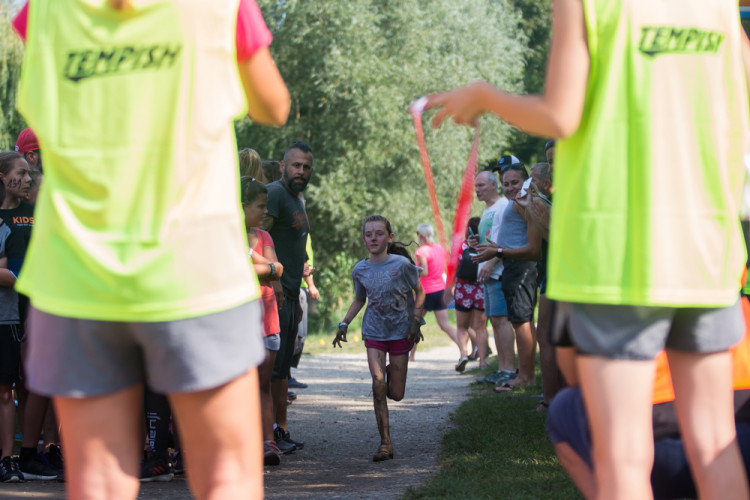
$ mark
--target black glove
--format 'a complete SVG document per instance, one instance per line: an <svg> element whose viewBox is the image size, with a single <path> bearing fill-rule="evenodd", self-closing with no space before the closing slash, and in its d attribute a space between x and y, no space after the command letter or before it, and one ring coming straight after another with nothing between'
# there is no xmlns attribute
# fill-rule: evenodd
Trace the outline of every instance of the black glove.
<svg viewBox="0 0 750 500"><path fill-rule="evenodd" d="M338 345L338 347L343 348L340 342L347 342L346 335L348 327L345 325L340 325L335 338L334 339L332 344L334 348Z"/></svg>
<svg viewBox="0 0 750 500"><path fill-rule="evenodd" d="M421 332L422 318L415 315L412 319L409 329L408 335L408 339L416 344L425 339L424 338Z"/></svg>

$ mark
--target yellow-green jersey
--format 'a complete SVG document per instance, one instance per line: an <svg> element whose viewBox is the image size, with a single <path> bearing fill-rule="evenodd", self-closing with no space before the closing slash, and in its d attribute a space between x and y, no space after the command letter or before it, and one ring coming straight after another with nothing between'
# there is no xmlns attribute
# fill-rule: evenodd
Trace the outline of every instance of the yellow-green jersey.
<svg viewBox="0 0 750 500"><path fill-rule="evenodd" d="M739 221L739 205L745 173L742 160L748 144L748 98L741 54L741 30L736 0L583 0L590 64L585 103L580 127L573 136L557 143L555 169L555 204L552 209L548 294L553 299L574 302L635 305L694 306L725 306L737 301L741 273L745 263L745 251Z"/></svg>
<svg viewBox="0 0 750 500"><path fill-rule="evenodd" d="M42 311L61 316L114 321L168 321L223 311L258 297L257 280L246 257L247 245L240 204L233 120L242 114L245 104L236 61L235 36L238 0L186 1L134 0L134 8L120 11L109 8L104 0L34 0L29 6L27 41L18 105L43 147L46 175L36 207L36 225L18 287Z"/></svg>
<svg viewBox="0 0 750 500"><path fill-rule="evenodd" d="M306 262L311 268L314 267L314 255L311 242L311 236L308 234L306 245L306 254L307 258ZM307 283L303 277L301 284L301 288L308 288Z"/></svg>

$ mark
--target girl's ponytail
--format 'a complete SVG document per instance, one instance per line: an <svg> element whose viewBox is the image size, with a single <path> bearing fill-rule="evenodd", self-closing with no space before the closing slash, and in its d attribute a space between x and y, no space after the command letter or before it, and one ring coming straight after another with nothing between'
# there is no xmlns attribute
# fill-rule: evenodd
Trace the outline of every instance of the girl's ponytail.
<svg viewBox="0 0 750 500"><path fill-rule="evenodd" d="M400 242L395 241L390 243L387 250L387 254L393 254L400 255L407 258L411 263L416 265L410 254L407 247L416 242L413 241L407 244Z"/></svg>

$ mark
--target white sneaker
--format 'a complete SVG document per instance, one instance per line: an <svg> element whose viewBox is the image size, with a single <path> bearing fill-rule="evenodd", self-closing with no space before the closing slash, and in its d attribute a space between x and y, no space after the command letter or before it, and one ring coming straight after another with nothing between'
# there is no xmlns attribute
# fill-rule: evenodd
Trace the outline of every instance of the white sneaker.
<svg viewBox="0 0 750 500"><path fill-rule="evenodd" d="M469 360L468 356L463 355L459 358L458 362L455 366L455 370L458 372L462 373L465 369L466 365L467 364Z"/></svg>

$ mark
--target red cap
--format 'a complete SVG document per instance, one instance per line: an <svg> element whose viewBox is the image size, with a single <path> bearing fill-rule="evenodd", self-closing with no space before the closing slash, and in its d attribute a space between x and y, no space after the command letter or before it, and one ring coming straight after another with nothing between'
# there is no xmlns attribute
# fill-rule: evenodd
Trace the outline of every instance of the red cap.
<svg viewBox="0 0 750 500"><path fill-rule="evenodd" d="M40 149L37 139L33 131L29 128L22 130L19 135L15 146L15 150L21 154L25 154L27 152L38 150Z"/></svg>

